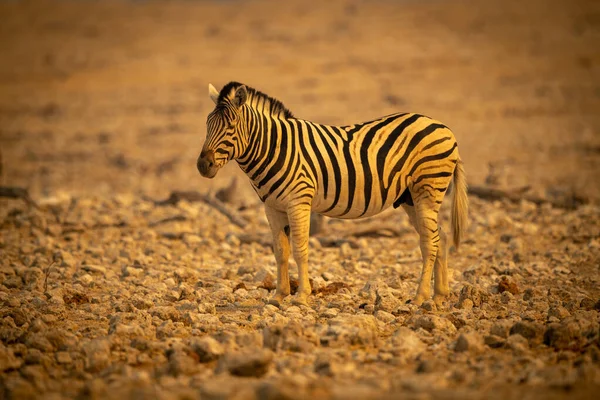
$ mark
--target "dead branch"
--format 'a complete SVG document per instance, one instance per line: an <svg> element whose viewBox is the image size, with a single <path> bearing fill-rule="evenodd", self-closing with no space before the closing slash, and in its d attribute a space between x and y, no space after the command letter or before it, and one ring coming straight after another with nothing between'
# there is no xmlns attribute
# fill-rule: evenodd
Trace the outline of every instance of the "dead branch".
<svg viewBox="0 0 600 400"><path fill-rule="evenodd" d="M480 198L486 200L492 201L505 199L515 203L525 200L533 203L537 205L548 204L552 205L553 207L567 209L574 209L581 205L587 203L586 199L575 194L566 198L553 200L525 193L530 187L519 188L510 190L505 190L483 186L471 185L468 190L469 194Z"/></svg>
<svg viewBox="0 0 600 400"><path fill-rule="evenodd" d="M22 188L18 187L14 187L0 186L0 197L4 197L16 199L21 199L25 201L28 205L33 207L39 210L39 206L31 199L27 189Z"/></svg>
<svg viewBox="0 0 600 400"><path fill-rule="evenodd" d="M219 200L209 195L193 191L173 191L166 200L158 201L154 201L155 205L159 206L172 205L176 205L179 201L184 200L192 202L196 202L201 201L218 210L222 214L226 216L231 222L244 229L247 225L247 221L235 212L229 209Z"/></svg>
<svg viewBox="0 0 600 400"><path fill-rule="evenodd" d="M181 221L185 221L187 220L186 216L182 215L176 215L168 217L152 222L151 222L147 225L150 227L155 227L161 224L172 222Z"/></svg>

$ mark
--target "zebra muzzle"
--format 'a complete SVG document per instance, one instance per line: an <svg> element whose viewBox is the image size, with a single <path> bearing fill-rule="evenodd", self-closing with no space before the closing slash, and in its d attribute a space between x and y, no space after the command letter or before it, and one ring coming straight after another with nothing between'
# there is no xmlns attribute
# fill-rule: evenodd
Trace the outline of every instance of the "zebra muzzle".
<svg viewBox="0 0 600 400"><path fill-rule="evenodd" d="M200 173L203 177L212 178L217 174L218 168L215 163L214 152L212 151L202 151L197 161L197 168Z"/></svg>

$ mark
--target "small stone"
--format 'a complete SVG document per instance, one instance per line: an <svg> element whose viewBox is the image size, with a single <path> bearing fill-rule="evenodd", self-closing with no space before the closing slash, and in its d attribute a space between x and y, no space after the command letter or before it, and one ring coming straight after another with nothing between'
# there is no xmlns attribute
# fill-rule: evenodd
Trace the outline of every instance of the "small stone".
<svg viewBox="0 0 600 400"><path fill-rule="evenodd" d="M474 306L479 307L484 303L488 301L489 295L472 285L466 284L461 290L459 298L459 307L460 309L462 304L466 299L470 299L473 303Z"/></svg>
<svg viewBox="0 0 600 400"><path fill-rule="evenodd" d="M56 353L56 359L58 364L68 364L72 363L72 359L69 353L67 352L61 351Z"/></svg>
<svg viewBox="0 0 600 400"><path fill-rule="evenodd" d="M411 318L412 326L416 329L422 328L430 332L436 330L448 334L455 334L457 330L456 326L448 319L443 317L431 314L426 314L428 315L415 316Z"/></svg>
<svg viewBox="0 0 600 400"><path fill-rule="evenodd" d="M513 299L514 301L514 295L509 291L503 291L501 295L501 300L503 304L509 304Z"/></svg>
<svg viewBox="0 0 600 400"><path fill-rule="evenodd" d="M39 332L32 334L28 335L25 343L28 347L32 348L37 349L43 352L50 352L54 350L54 348L48 339L44 334L46 332Z"/></svg>
<svg viewBox="0 0 600 400"><path fill-rule="evenodd" d="M97 338L89 342L82 347L87 357L86 360L86 370L93 372L98 372L108 366L110 362L110 342L106 339L101 338Z"/></svg>
<svg viewBox="0 0 600 400"><path fill-rule="evenodd" d="M510 335L513 335L517 334L522 336L531 341L541 337L542 332L542 328L536 323L531 322L527 321L519 321L512 326L510 330Z"/></svg>
<svg viewBox="0 0 600 400"><path fill-rule="evenodd" d="M398 299L397 299L387 287L376 289L375 307L375 311L381 310L387 312L392 313L403 303Z"/></svg>
<svg viewBox="0 0 600 400"><path fill-rule="evenodd" d="M229 372L231 375L243 377L262 377L267 373L273 360L273 353L268 350L259 350L250 352L229 353L220 358L215 373Z"/></svg>
<svg viewBox="0 0 600 400"><path fill-rule="evenodd" d="M499 348L505 345L506 340L499 336L493 335L494 334L486 336L485 335L484 342L485 344L491 348Z"/></svg>
<svg viewBox="0 0 600 400"><path fill-rule="evenodd" d="M7 288L10 289L20 289L23 285L23 281L21 277L19 276L11 276L7 278L6 278L2 284Z"/></svg>
<svg viewBox="0 0 600 400"><path fill-rule="evenodd" d="M191 342L191 346L192 350L196 353L198 357L200 362L204 363L213 361L219 358L224 354L224 350L222 345L217 340L212 337L208 336L203 336L205 337L196 338Z"/></svg>
<svg viewBox="0 0 600 400"><path fill-rule="evenodd" d="M502 276L500 279L498 283L498 292L501 293L507 291L514 295L518 294L519 293L519 289L517 285L514 281L515 280L510 279L506 276Z"/></svg>
<svg viewBox="0 0 600 400"><path fill-rule="evenodd" d="M506 341L506 346L512 350L516 355L521 355L527 352L529 348L529 344L528 340L519 334L511 334Z"/></svg>
<svg viewBox="0 0 600 400"><path fill-rule="evenodd" d="M459 304L459 308L462 309L466 310L470 310L473 308L474 304L472 300L468 298L467 298L460 302Z"/></svg>
<svg viewBox="0 0 600 400"><path fill-rule="evenodd" d="M537 294L535 290L531 288L529 288L525 290L523 294L523 300L528 301L535 297Z"/></svg>
<svg viewBox="0 0 600 400"><path fill-rule="evenodd" d="M197 361L189 355L184 351L177 349L170 349L167 353L168 360L169 362L168 367L171 374L175 376L186 375L193 375L197 370Z"/></svg>
<svg viewBox="0 0 600 400"><path fill-rule="evenodd" d="M336 360L335 358L325 354L321 354L323 355L318 356L314 364L314 372L322 376L336 377L342 375L350 373L354 371L356 367L354 363L342 362Z"/></svg>
<svg viewBox="0 0 600 400"><path fill-rule="evenodd" d="M81 268L83 270L91 273L103 275L106 274L106 267L99 265L82 265Z"/></svg>
<svg viewBox="0 0 600 400"><path fill-rule="evenodd" d="M378 326L376 318L372 315L360 315L340 314L338 317L328 320L328 327L325 336L320 338L322 343L329 346L346 347L348 344L353 345L374 346L377 341L378 331Z"/></svg>
<svg viewBox="0 0 600 400"><path fill-rule="evenodd" d="M558 319L560 321L564 319L569 317L571 315L568 310L564 307L560 306L552 306L548 311L548 317L549 319L553 317Z"/></svg>
<svg viewBox="0 0 600 400"><path fill-rule="evenodd" d="M466 333L461 333L458 338L455 345L455 352L464 352L468 351L476 353L480 353L484 351L484 345L483 338L478 333L474 332L470 332Z"/></svg>
<svg viewBox="0 0 600 400"><path fill-rule="evenodd" d="M582 299L580 303L580 308L584 310L594 310L595 308L595 304L593 300L590 298L586 297Z"/></svg>
<svg viewBox="0 0 600 400"><path fill-rule="evenodd" d="M334 318L338 315L339 311L337 308L327 308L321 315L321 317L326 318Z"/></svg>
<svg viewBox="0 0 600 400"><path fill-rule="evenodd" d="M6 347L0 343L0 373L9 370L16 369L20 368L23 363L23 360L15 356L13 350Z"/></svg>
<svg viewBox="0 0 600 400"><path fill-rule="evenodd" d="M434 312L437 311L437 307L435 303L431 300L426 300L421 306L421 308L425 310L430 312Z"/></svg>
<svg viewBox="0 0 600 400"><path fill-rule="evenodd" d="M379 310L375 312L375 317L379 320L387 324L395 320L395 316L387 311Z"/></svg>
<svg viewBox="0 0 600 400"><path fill-rule="evenodd" d="M392 335L393 352L400 355L410 358L414 358L426 350L427 346L414 331L406 327L401 327Z"/></svg>
<svg viewBox="0 0 600 400"><path fill-rule="evenodd" d="M492 326L490 330L490 334L493 335L497 336L504 339L508 337L510 333L511 327L511 322L509 321L496 321Z"/></svg>

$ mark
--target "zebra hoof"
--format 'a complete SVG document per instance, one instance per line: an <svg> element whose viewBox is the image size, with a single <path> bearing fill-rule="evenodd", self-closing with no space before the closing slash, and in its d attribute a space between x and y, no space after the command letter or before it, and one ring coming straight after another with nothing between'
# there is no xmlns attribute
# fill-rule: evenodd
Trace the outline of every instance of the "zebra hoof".
<svg viewBox="0 0 600 400"><path fill-rule="evenodd" d="M306 295L302 295L298 294L294 296L292 300L292 304L298 306L308 306L308 296Z"/></svg>
<svg viewBox="0 0 600 400"><path fill-rule="evenodd" d="M433 300L436 305L438 309L445 307L447 299L447 296L441 295L434 295Z"/></svg>
<svg viewBox="0 0 600 400"><path fill-rule="evenodd" d="M410 301L410 304L412 304L418 307L420 307L423 303L425 299L423 296L421 296L417 295L415 298Z"/></svg>

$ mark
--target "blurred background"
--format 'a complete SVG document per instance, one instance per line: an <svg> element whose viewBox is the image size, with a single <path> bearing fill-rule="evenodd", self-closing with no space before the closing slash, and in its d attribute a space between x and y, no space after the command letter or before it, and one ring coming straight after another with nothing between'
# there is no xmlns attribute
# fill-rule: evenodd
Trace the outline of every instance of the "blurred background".
<svg viewBox="0 0 600 400"><path fill-rule="evenodd" d="M491 1L469 0L384 1L334 0L325 2L249 0L245 1L162 1L88 0L24 1L0 1L0 141L2 161L1 184L27 187L35 198L59 193L102 195L124 193L164 196L173 190L217 190L237 176L245 202L259 201L235 163L229 164L213 181L201 178L194 165L205 135L205 120L213 105L206 94L209 81L218 88L235 79L279 99L298 117L328 124L351 124L399 111L420 112L446 123L456 134L470 183L509 188L530 185L535 193L547 197L575 194L600 201L600 5L599 1L513 0Z"/></svg>

